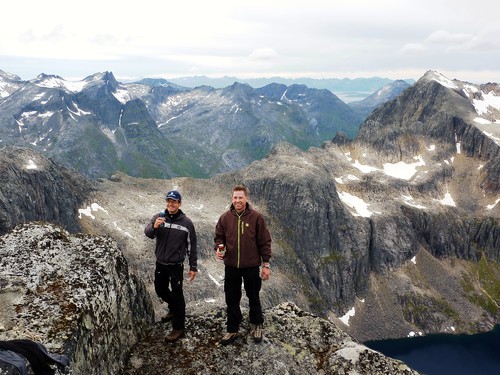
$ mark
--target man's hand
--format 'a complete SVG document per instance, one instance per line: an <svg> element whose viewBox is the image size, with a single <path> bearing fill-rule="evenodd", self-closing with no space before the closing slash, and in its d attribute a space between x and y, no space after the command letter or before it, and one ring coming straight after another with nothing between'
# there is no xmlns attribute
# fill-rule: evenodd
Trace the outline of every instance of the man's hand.
<svg viewBox="0 0 500 375"><path fill-rule="evenodd" d="M214 252L216 253L216 256L218 260L223 260L224 258L224 254L218 251Z"/></svg>
<svg viewBox="0 0 500 375"><path fill-rule="evenodd" d="M268 267L262 267L261 272L261 279L265 281L266 280L268 280L270 276L270 268Z"/></svg>
<svg viewBox="0 0 500 375"><path fill-rule="evenodd" d="M188 273L188 279L189 281L193 281L195 278L197 274L197 272L195 271L191 271L191 269Z"/></svg>
<svg viewBox="0 0 500 375"><path fill-rule="evenodd" d="M165 222L165 218L161 217L158 217L153 224L153 228L156 229L157 229Z"/></svg>

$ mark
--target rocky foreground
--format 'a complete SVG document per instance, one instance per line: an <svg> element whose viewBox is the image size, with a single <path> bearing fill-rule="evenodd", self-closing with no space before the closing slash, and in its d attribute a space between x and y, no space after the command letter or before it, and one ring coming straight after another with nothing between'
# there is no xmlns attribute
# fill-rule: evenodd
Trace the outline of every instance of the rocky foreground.
<svg viewBox="0 0 500 375"><path fill-rule="evenodd" d="M46 346L49 352L63 354L70 359L69 374L89 375L116 374L263 374L417 374L404 364L365 347L327 320L303 311L294 304L286 302L265 311L265 337L262 343L254 345L247 333L248 327L243 324L240 338L230 346L222 347L217 344L223 333L225 318L223 309L207 302L190 311L195 313L188 316L186 336L173 344L166 344L163 339L170 326L155 323L153 303L143 282L130 273L127 262L114 241L108 237L70 234L54 224L30 223L16 226L13 230L0 238L0 340L24 339L29 338ZM0 361L0 374L14 374L11 369Z"/></svg>
<svg viewBox="0 0 500 375"><path fill-rule="evenodd" d="M292 303L286 302L265 311L265 332L263 342L255 344L251 336L248 322L244 323L240 330L240 337L232 344L224 347L218 343L224 332L225 315L222 309L209 311L202 315L188 316L186 336L175 343L166 343L163 338L170 328L168 324L158 324L152 328L151 333L135 347L123 375L156 374L164 373L175 374L368 374L418 374L402 362L391 359L358 343L332 323L315 315L305 312Z"/></svg>

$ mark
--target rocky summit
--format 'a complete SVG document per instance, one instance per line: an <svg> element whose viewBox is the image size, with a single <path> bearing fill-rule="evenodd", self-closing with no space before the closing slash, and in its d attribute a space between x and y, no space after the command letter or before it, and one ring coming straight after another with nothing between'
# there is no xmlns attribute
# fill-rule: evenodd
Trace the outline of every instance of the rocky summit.
<svg viewBox="0 0 500 375"><path fill-rule="evenodd" d="M169 328L157 323L148 336L136 346L123 375L156 374L162 373L177 374L308 374L312 375L321 374L377 374L408 375L417 373L402 362L391 359L356 342L352 338L329 321L302 310L292 303L286 302L265 311L264 339L261 343L255 344L249 333L250 328L247 323L242 324L238 338L230 345L222 347L219 343L225 322L225 314L223 310L208 310L200 315L188 316L186 337L173 344L164 342L165 331Z"/></svg>
<svg viewBox="0 0 500 375"><path fill-rule="evenodd" d="M150 298L142 282L129 273L127 262L114 241L109 238L79 235L71 235L60 227L50 224L31 223L19 225L0 239L0 340L29 339L42 343L49 352L64 354L70 359L69 374L117 374L122 368L130 349L149 328L153 321L153 312ZM0 375L8 371L0 361Z"/></svg>

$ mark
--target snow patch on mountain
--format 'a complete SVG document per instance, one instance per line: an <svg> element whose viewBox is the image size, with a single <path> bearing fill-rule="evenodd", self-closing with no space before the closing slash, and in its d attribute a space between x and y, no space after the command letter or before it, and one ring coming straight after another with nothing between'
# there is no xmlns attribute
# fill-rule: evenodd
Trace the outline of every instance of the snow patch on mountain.
<svg viewBox="0 0 500 375"><path fill-rule="evenodd" d="M67 81L60 77L54 76L40 76L32 82L36 85L40 87L51 88L57 88L62 89L66 91L73 92L78 92L82 90L89 82L81 81Z"/></svg>
<svg viewBox="0 0 500 375"><path fill-rule="evenodd" d="M354 210L356 212L351 212L354 216L369 217L376 212L374 212L369 210L368 208L370 204L365 202L364 200L356 196L346 192L338 192L338 195L342 202Z"/></svg>
<svg viewBox="0 0 500 375"><path fill-rule="evenodd" d="M444 198L437 200L443 205L451 206L456 207L456 204L454 200L449 192L448 190L445 194Z"/></svg>
<svg viewBox="0 0 500 375"><path fill-rule="evenodd" d="M415 160L419 160L415 163L409 164L401 161L397 163L384 163L383 168L385 174L396 178L402 179L409 180L415 175L417 171L417 167L421 166L425 166L425 162L420 154L419 156L414 157Z"/></svg>
<svg viewBox="0 0 500 375"><path fill-rule="evenodd" d="M127 89L118 88L113 94L113 95L120 103L124 104L130 100L131 100L131 96Z"/></svg>
<svg viewBox="0 0 500 375"><path fill-rule="evenodd" d="M491 107L498 110L500 109L500 96L498 96L493 92L486 93L482 92L481 95L482 99L473 99L473 104L479 116L483 115L488 113L488 109Z"/></svg>
<svg viewBox="0 0 500 375"><path fill-rule="evenodd" d="M431 71L426 73L426 77L431 80L433 80L437 82L445 87L452 89L459 89L459 88L456 83L455 83L451 80L443 75L435 71Z"/></svg>

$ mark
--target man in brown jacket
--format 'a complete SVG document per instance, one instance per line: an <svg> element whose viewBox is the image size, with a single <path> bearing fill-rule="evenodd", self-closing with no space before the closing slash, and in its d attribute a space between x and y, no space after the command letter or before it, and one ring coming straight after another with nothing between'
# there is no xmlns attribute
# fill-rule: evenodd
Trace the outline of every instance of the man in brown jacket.
<svg viewBox="0 0 500 375"><path fill-rule="evenodd" d="M270 274L269 261L271 257L271 236L262 215L248 204L248 189L243 186L235 186L232 191L232 204L229 210L221 215L216 225L214 241L217 258L224 261L225 269L224 291L227 308L227 332L221 340L221 345L226 345L232 342L237 338L239 326L242 321L242 316L240 305L242 293L241 288L242 280L249 302L249 317L252 328L253 339L257 343L262 342L262 335L263 317L259 294L263 280L269 279ZM217 250L224 248L225 253ZM262 268L259 275L260 265Z"/></svg>

